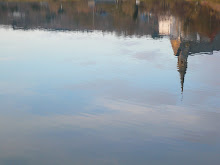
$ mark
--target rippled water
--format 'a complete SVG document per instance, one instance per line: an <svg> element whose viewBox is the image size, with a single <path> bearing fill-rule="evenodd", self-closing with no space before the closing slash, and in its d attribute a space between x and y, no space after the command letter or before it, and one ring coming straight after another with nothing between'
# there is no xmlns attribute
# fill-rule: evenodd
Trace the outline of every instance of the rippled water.
<svg viewBox="0 0 220 165"><path fill-rule="evenodd" d="M118 165L209 165L220 165L220 160L220 67L220 4L213 1L200 2L182 1L118 1L82 1L73 2L0 2L0 164L17 165L34 164Z"/></svg>

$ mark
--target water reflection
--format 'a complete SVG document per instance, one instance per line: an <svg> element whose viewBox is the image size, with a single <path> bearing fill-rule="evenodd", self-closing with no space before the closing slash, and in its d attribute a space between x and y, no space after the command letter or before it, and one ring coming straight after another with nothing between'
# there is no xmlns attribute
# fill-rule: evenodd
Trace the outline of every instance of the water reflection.
<svg viewBox="0 0 220 165"><path fill-rule="evenodd" d="M159 37L162 35L167 35L175 37L175 38L182 34L183 38L190 39L193 32L197 35L197 39L201 35L213 40L219 31L219 11L212 7L197 2L175 1L149 1L138 3L134 1L96 0L97 1L89 0L91 1L83 0L84 1L58 3L58 2L35 2L30 3L20 2L1 2L1 24L8 25L12 25L14 29L30 29L41 28L51 30L99 30L111 32L115 32L119 35L150 35L153 37Z"/></svg>
<svg viewBox="0 0 220 165"><path fill-rule="evenodd" d="M173 1L121 1L103 0L89 1L82 0L74 2L0 2L0 9L0 76L0 164L86 164L106 165L111 164L142 165L178 164L182 165L191 164L207 165L208 164L219 165L220 141L220 112L220 78L216 73L219 69L220 31L220 24L219 3L209 2Z"/></svg>
<svg viewBox="0 0 220 165"><path fill-rule="evenodd" d="M26 30L31 29L38 29L70 31L89 31L100 30L104 32L113 32L120 36L150 36L155 39L168 36L170 39L175 56L178 56L178 60L177 67L180 74L181 87L183 92L184 79L186 72L188 55L209 54L220 50L220 15L218 5L220 4L212 2L205 2L169 1L148 1L142 2L138 1L106 0L108 1L96 0L81 0L83 1L71 2L32 2L28 3L22 2L1 2L0 19L0 24L5 25L9 25L13 27L13 29L22 29Z"/></svg>

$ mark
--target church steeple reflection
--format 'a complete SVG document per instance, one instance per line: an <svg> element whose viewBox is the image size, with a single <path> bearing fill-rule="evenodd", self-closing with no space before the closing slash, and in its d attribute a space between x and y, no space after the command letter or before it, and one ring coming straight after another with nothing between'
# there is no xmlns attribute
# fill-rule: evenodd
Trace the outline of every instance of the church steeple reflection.
<svg viewBox="0 0 220 165"><path fill-rule="evenodd" d="M181 91L183 94L185 76L187 71L188 60L188 56L191 55L202 55L200 54L207 55L212 55L213 53L213 51L218 51L220 50L220 46L219 42L220 38L220 34L219 34L215 36L215 38L211 41L208 40L208 41L203 38L199 41L195 39L197 38L190 38L190 40L185 37L186 38L171 39L171 43L173 51L174 51L174 55L178 57L177 64L177 69L179 73L180 77L181 89Z"/></svg>
<svg viewBox="0 0 220 165"><path fill-rule="evenodd" d="M187 69L187 66L188 62L187 62L189 51L189 43L181 43L181 41L179 40L171 40L171 44L174 52L174 55L178 57L177 66L178 71L180 76L181 90L182 94L183 93L184 85L184 81Z"/></svg>
<svg viewBox="0 0 220 165"><path fill-rule="evenodd" d="M180 46L176 55L177 57L178 55L178 60L177 65L178 71L180 75L181 88L181 92L183 92L184 84L185 75L187 70L187 62L189 50L189 44L180 44Z"/></svg>

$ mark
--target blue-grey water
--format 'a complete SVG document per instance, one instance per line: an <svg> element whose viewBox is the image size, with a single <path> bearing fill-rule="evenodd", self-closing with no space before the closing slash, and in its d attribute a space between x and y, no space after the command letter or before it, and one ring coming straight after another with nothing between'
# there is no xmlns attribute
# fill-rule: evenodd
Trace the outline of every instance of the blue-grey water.
<svg viewBox="0 0 220 165"><path fill-rule="evenodd" d="M65 165L182 165L220 165L220 159L220 49L220 12L211 5L183 1L179 4L170 2L160 5L158 1L145 3L129 1L118 2L84 1L70 3L48 2L0 2L0 9L0 165L7 165ZM183 5L197 10L190 11L181 10ZM175 5L181 9L175 9Z"/></svg>

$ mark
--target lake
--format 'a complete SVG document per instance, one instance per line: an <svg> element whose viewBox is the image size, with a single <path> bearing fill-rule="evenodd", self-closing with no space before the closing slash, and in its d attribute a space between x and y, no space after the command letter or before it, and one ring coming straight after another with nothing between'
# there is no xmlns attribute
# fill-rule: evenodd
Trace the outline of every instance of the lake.
<svg viewBox="0 0 220 165"><path fill-rule="evenodd" d="M138 1L128 0L82 0L78 1L43 1L39 2L9 1L0 2L0 165L38 165L42 164L61 165L187 165L220 165L220 159L220 23L220 3L215 1L153 0Z"/></svg>

